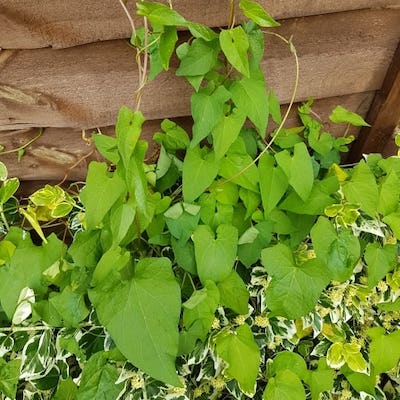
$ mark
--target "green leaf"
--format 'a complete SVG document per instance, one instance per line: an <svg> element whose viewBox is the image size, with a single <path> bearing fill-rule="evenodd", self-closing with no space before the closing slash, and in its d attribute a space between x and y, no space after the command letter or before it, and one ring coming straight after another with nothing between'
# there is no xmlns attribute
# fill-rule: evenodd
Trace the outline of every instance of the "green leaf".
<svg viewBox="0 0 400 400"><path fill-rule="evenodd" d="M276 206L282 198L288 188L289 182L284 172L281 167L275 165L274 157L271 155L266 153L261 156L258 166L260 189L262 201L265 214L268 215Z"/></svg>
<svg viewBox="0 0 400 400"><path fill-rule="evenodd" d="M242 200L243 204L246 209L246 213L245 218L246 220L249 219L258 208L261 202L261 199L260 194L241 187L239 191L240 199Z"/></svg>
<svg viewBox="0 0 400 400"><path fill-rule="evenodd" d="M68 352L77 356L77 359L83 362L86 361L85 349L82 347L80 347L77 339L75 336L75 330L63 330L58 334L57 339L60 349Z"/></svg>
<svg viewBox="0 0 400 400"><path fill-rule="evenodd" d="M153 80L162 72L163 68L162 62L160 56L159 46L155 45L153 49L150 46L149 53L150 63L150 67L148 76L148 80L151 81ZM158 41L161 34L157 33L153 35L149 35L149 40L152 41L150 40Z"/></svg>
<svg viewBox="0 0 400 400"><path fill-rule="evenodd" d="M248 310L249 293L247 289L245 284L237 272L233 270L228 277L224 280L218 283L217 287L218 287L220 295L220 303L225 306L229 308L238 314L247 314Z"/></svg>
<svg viewBox="0 0 400 400"><path fill-rule="evenodd" d="M178 240L172 237L171 242L172 247L176 260L178 266L184 270L194 275L197 275L197 271L195 259L194 244L190 241Z"/></svg>
<svg viewBox="0 0 400 400"><path fill-rule="evenodd" d="M395 300L396 301L390 302L378 303L378 305L377 305L380 310L388 312L396 311L400 311L400 297Z"/></svg>
<svg viewBox="0 0 400 400"><path fill-rule="evenodd" d="M307 201L312 189L314 181L314 174L312 161L305 144L302 142L296 144L294 147L294 153L292 158L287 150L281 151L275 155L275 159L286 175L290 184L303 201Z"/></svg>
<svg viewBox="0 0 400 400"><path fill-rule="evenodd" d="M268 97L269 107L269 112L273 120L276 124L280 125L282 121L282 119L279 100L273 90L274 89L270 89Z"/></svg>
<svg viewBox="0 0 400 400"><path fill-rule="evenodd" d="M273 360L273 362L268 372L269 376L273 376L285 370L289 370L297 375L300 379L304 380L307 375L307 366L303 358L299 354L286 351L282 351L277 354Z"/></svg>
<svg viewBox="0 0 400 400"><path fill-rule="evenodd" d="M306 201L303 201L297 193L293 192L288 195L282 202L278 207L282 210L290 211L297 214L302 215L319 215L323 214L326 207L331 205L336 201L324 190L323 186L324 186L322 181L315 181L314 185L308 198Z"/></svg>
<svg viewBox="0 0 400 400"><path fill-rule="evenodd" d="M263 394L263 400L305 400L306 396L304 388L299 377L294 373L289 370L280 371L275 377L269 379L267 385Z"/></svg>
<svg viewBox="0 0 400 400"><path fill-rule="evenodd" d="M336 369L340 369L346 362L348 367L352 370L356 372L367 374L368 370L368 364L360 352L361 346L357 344L349 343L336 342L329 347L327 354L327 362L330 367Z"/></svg>
<svg viewBox="0 0 400 400"><path fill-rule="evenodd" d="M215 153L217 159L221 159L225 155L229 148L235 141L238 137L241 129L247 117L236 108L234 108L231 114L223 117L212 130L213 141L213 145Z"/></svg>
<svg viewBox="0 0 400 400"><path fill-rule="evenodd" d="M240 72L244 75L249 78L250 74L248 58L247 52L249 48L249 43L247 35L241 26L237 26L237 27L226 30L221 30L219 37L220 44L223 52L230 64Z"/></svg>
<svg viewBox="0 0 400 400"><path fill-rule="evenodd" d="M335 187L337 183L336 177L330 177L323 180L316 180L313 186L310 194L307 200L303 201L297 193L291 192L282 202L279 206L280 209L303 215L321 215L327 207L333 204L336 200L330 195L335 193L339 186Z"/></svg>
<svg viewBox="0 0 400 400"><path fill-rule="evenodd" d="M105 134L93 134L92 138L95 144L96 148L105 159L116 165L120 161L120 156L118 152L118 143L116 138L104 135Z"/></svg>
<svg viewBox="0 0 400 400"><path fill-rule="evenodd" d="M94 354L84 366L76 399L79 400L92 400L113 399L117 398L124 385L123 382L116 384L119 374L118 370L112 365L107 362L107 353L103 352L99 352Z"/></svg>
<svg viewBox="0 0 400 400"><path fill-rule="evenodd" d="M113 246L118 246L123 240L127 234L130 228L133 223L136 214L135 209L131 204L122 204L117 207L112 209L110 217L110 226L112 234L113 242Z"/></svg>
<svg viewBox="0 0 400 400"><path fill-rule="evenodd" d="M248 36L249 43L249 47L251 55L249 59L250 73L252 75L260 74L260 64L263 59L264 55L264 50L265 46L264 39L264 33L260 30L256 29L252 29L249 23L245 28ZM250 28L246 29L248 27Z"/></svg>
<svg viewBox="0 0 400 400"><path fill-rule="evenodd" d="M356 372L367 374L368 372L368 363L363 357L361 353L361 346L355 343L345 343L343 346L343 350L344 358L347 364L350 369Z"/></svg>
<svg viewBox="0 0 400 400"><path fill-rule="evenodd" d="M356 372L352 370L345 364L340 370L349 382L352 387L359 393L364 392L368 393L374 396L375 400L375 391L376 377L374 372L371 372L369 376L363 373Z"/></svg>
<svg viewBox="0 0 400 400"><path fill-rule="evenodd" d="M159 47L158 45L159 50L160 58L164 70L168 70L171 57L173 54L175 47L175 45L178 39L177 30L175 26L165 26L163 31L160 36Z"/></svg>
<svg viewBox="0 0 400 400"><path fill-rule="evenodd" d="M104 280L94 289L89 292L89 298L95 307L100 323L104 325L118 348L126 358L136 366L154 378L175 386L181 385L175 370L175 360L178 350L178 325L181 305L180 289L171 268L171 262L165 258L143 258L137 263L133 278L122 282L118 278Z"/></svg>
<svg viewBox="0 0 400 400"><path fill-rule="evenodd" d="M12 360L7 362L2 358L0 358L0 391L6 396L11 399L15 399L16 397L17 386L19 379L20 374L21 360L17 359Z"/></svg>
<svg viewBox="0 0 400 400"><path fill-rule="evenodd" d="M243 263L248 268L259 260L262 250L267 247L270 243L272 238L272 225L271 221L261 221L261 222L251 227L241 236L239 240L238 253L238 257L241 263ZM250 239L245 241L243 240L250 231L254 234Z"/></svg>
<svg viewBox="0 0 400 400"><path fill-rule="evenodd" d="M344 344L341 342L336 342L331 345L328 350L327 355L327 363L331 368L338 369L344 365L345 364L344 349Z"/></svg>
<svg viewBox="0 0 400 400"><path fill-rule="evenodd" d="M191 98L191 109L194 122L193 129L193 138L191 144L191 148L194 148L202 140L210 134L212 130L223 117L224 103L230 98L230 94L223 86L219 86L210 96L204 92L194 93Z"/></svg>
<svg viewBox="0 0 400 400"><path fill-rule="evenodd" d="M185 18L179 14L174 10L163 4L156 2L150 2L142 1L136 3L137 10L137 14L141 16L147 17L150 22L154 25L179 26L185 26L186 22Z"/></svg>
<svg viewBox="0 0 400 400"><path fill-rule="evenodd" d="M273 133L274 139L274 143L282 149L287 149L294 148L295 144L303 142L305 140L299 134L304 131L304 127L295 127L293 128L287 128L289 129L282 128L279 132Z"/></svg>
<svg viewBox="0 0 400 400"><path fill-rule="evenodd" d="M8 171L6 165L2 162L0 160L0 181L4 181L3 182L7 179L8 175Z"/></svg>
<svg viewBox="0 0 400 400"><path fill-rule="evenodd" d="M195 39L187 50L186 54L181 58L179 67L176 71L176 76L203 76L213 69L217 62L218 61L219 45L217 40L209 41L199 38L200 39Z"/></svg>
<svg viewBox="0 0 400 400"><path fill-rule="evenodd" d="M136 207L136 211L140 220L140 230L143 231L151 221L154 212L152 198L149 194L147 179L145 170L144 169L144 160L148 145L146 141L139 141L130 160L125 172L125 180L131 198L132 204Z"/></svg>
<svg viewBox="0 0 400 400"><path fill-rule="evenodd" d="M257 168L252 159L248 154L243 140L240 136L231 146L226 155L222 160L219 175L235 183L244 188L257 193L259 192L258 183L259 174Z"/></svg>
<svg viewBox="0 0 400 400"><path fill-rule="evenodd" d="M220 297L218 289L214 282L208 280L205 284L203 289L194 291L190 298L183 304L183 320L186 331L183 332L187 335L191 337L194 344L197 339L203 341L205 340L213 322L215 317L215 312L218 306ZM188 349L189 351L193 350L189 348L187 349L182 349L186 353Z"/></svg>
<svg viewBox="0 0 400 400"><path fill-rule="evenodd" d="M274 315L282 316L290 319L294 319L308 314L314 307L322 291L330 280L326 273L326 267L324 263L317 259L311 259L300 265L296 265L291 249L282 243L262 250L261 257L262 263L270 276L272 280L266 291L266 300L268 307Z"/></svg>
<svg viewBox="0 0 400 400"><path fill-rule="evenodd" d="M325 132L320 134L319 130L309 130L308 139L309 144L312 149L323 156L327 156L333 148L334 142L334 138L329 134Z"/></svg>
<svg viewBox="0 0 400 400"><path fill-rule="evenodd" d="M370 348L370 361L374 367L374 371L377 375L383 372L389 371L398 364L400 357L400 331L398 330L392 333L386 335L385 330L381 327L377 327L368 329L368 335L371 339Z"/></svg>
<svg viewBox="0 0 400 400"><path fill-rule="evenodd" d="M65 217L71 212L73 208L73 204L72 204L68 202L63 202L58 204L57 205L53 210L52 210L50 214L52 218L61 218Z"/></svg>
<svg viewBox="0 0 400 400"><path fill-rule="evenodd" d="M120 110L118 116L116 126L116 132L117 144L118 150L121 156L124 166L127 168L131 157L133 153L141 133L141 129L144 121L144 117L140 111L135 111L135 112L124 106Z"/></svg>
<svg viewBox="0 0 400 400"><path fill-rule="evenodd" d="M324 392L329 392L333 389L334 379L334 374L333 370L329 368L324 357L318 360L318 366L316 370L309 371L308 375L305 380L305 381L310 388L312 400L317 400L320 398L320 394Z"/></svg>
<svg viewBox="0 0 400 400"><path fill-rule="evenodd" d="M77 397L77 392L78 390L76 385L71 377L66 378L68 379L62 380L61 380L59 384L56 392L53 398L53 400L75 400Z"/></svg>
<svg viewBox="0 0 400 400"><path fill-rule="evenodd" d="M396 267L397 263L397 256L398 252L397 248L397 244L387 244L382 247L379 243L369 243L365 250L364 257L368 268L367 272L368 276L368 287L373 288L385 275Z"/></svg>
<svg viewBox="0 0 400 400"><path fill-rule="evenodd" d="M400 187L400 179L394 170L391 170L387 176L382 181L379 186L379 197L377 211L384 216L388 215L396 211L399 205Z"/></svg>
<svg viewBox="0 0 400 400"><path fill-rule="evenodd" d="M352 173L351 180L345 183L342 190L347 201L354 204L359 204L362 211L368 214L369 216L374 217L377 211L379 195L378 188L374 175L366 163L362 160L354 168Z"/></svg>
<svg viewBox="0 0 400 400"><path fill-rule="evenodd" d="M245 77L238 81L235 81L229 89L231 93L233 102L234 102L238 109L245 113L253 124L254 124L262 138L265 138L268 119L269 108L265 82L263 77L249 78Z"/></svg>
<svg viewBox="0 0 400 400"><path fill-rule="evenodd" d="M400 240L400 211L396 211L396 212L390 214L386 216L382 219L384 223L386 223L390 227L393 232L393 233L398 240Z"/></svg>
<svg viewBox="0 0 400 400"><path fill-rule="evenodd" d="M355 126L370 126L369 124L365 122L363 118L359 115L348 110L341 106L336 106L329 117L330 120L335 123L348 123Z"/></svg>
<svg viewBox="0 0 400 400"><path fill-rule="evenodd" d="M356 265L359 260L361 251L360 243L357 237L353 234L351 230L341 230L337 232L331 221L321 216L311 230L311 237L315 252L318 258L325 262L330 272L330 278L334 280L342 282L350 278Z"/></svg>
<svg viewBox="0 0 400 400"><path fill-rule="evenodd" d="M166 223L171 234L173 236L178 239L184 244L188 241L193 232L197 227L199 222L200 216L200 207L183 203L176 203L169 209L164 213Z"/></svg>
<svg viewBox="0 0 400 400"><path fill-rule="evenodd" d="M0 203L3 204L7 202L15 193L18 190L20 183L18 178L11 178L9 179L4 181L3 184L0 189Z"/></svg>
<svg viewBox="0 0 400 400"><path fill-rule="evenodd" d="M194 232L192 237L195 248L195 254L197 266L197 271L201 281L204 283L209 280L216 282L220 282L226 279L231 273L236 256L238 237L238 233L236 228L230 225L225 224L218 227L216 233L216 239L214 233L208 225L200 225Z"/></svg>
<svg viewBox="0 0 400 400"><path fill-rule="evenodd" d="M30 206L29 205L26 209L20 208L18 210L21 215L26 219L36 232L45 244L46 242L47 244L47 240L40 225L35 209Z"/></svg>
<svg viewBox="0 0 400 400"><path fill-rule="evenodd" d="M114 174L110 177L105 163L93 162L90 163L87 176L85 188L81 191L80 198L85 207L87 229L94 229L101 223L106 214L117 200L123 195L126 190L123 180L116 174Z"/></svg>
<svg viewBox="0 0 400 400"><path fill-rule="evenodd" d="M16 248L16 246L11 242L4 239L0 241L0 266L5 264L7 262L11 261L11 259L13 255Z"/></svg>
<svg viewBox="0 0 400 400"><path fill-rule="evenodd" d="M196 38L200 38L206 41L213 41L213 40L218 38L218 36L212 29L207 26L203 25L199 23L192 22L188 22L186 25L192 35Z"/></svg>
<svg viewBox="0 0 400 400"><path fill-rule="evenodd" d="M119 247L113 247L104 253L98 263L93 273L91 283L92 286L96 286L103 281L108 278L108 275L113 271L119 271L129 263L130 259L130 253L124 249L122 249Z"/></svg>
<svg viewBox="0 0 400 400"><path fill-rule="evenodd" d="M219 203L227 205L236 206L238 202L239 194L238 186L235 184L231 182L225 182L221 185L218 185L219 181L215 187L215 198Z"/></svg>
<svg viewBox="0 0 400 400"><path fill-rule="evenodd" d="M68 252L72 257L75 264L82 267L90 268L94 268L102 255L102 250L100 244L100 231L82 231L77 233L71 246L69 247Z"/></svg>
<svg viewBox="0 0 400 400"><path fill-rule="evenodd" d="M161 124L161 129L166 133L155 133L153 137L154 141L161 145L168 151L173 151L185 149L189 146L190 142L189 136L184 129L174 122L168 119L164 119Z"/></svg>
<svg viewBox="0 0 400 400"><path fill-rule="evenodd" d="M64 249L64 245L53 233L48 239L48 243L41 246L34 246L28 234L19 229L13 228L5 238L14 244L16 248L9 264L0 267L0 293L1 305L7 316L11 320L17 305L20 292L24 288L30 288L38 295L46 293L47 289L42 280L42 273L62 256Z"/></svg>
<svg viewBox="0 0 400 400"><path fill-rule="evenodd" d="M29 197L33 204L37 206L48 206L56 204L60 201L64 199L64 192L61 188L57 186L45 185L45 187L40 189L36 191L31 195Z"/></svg>
<svg viewBox="0 0 400 400"><path fill-rule="evenodd" d="M242 11L245 15L247 17L253 21L258 25L264 27L274 27L281 25L271 17L265 10L261 5L256 2L247 0L240 0L239 5Z"/></svg>
<svg viewBox="0 0 400 400"><path fill-rule="evenodd" d="M68 286L63 289L62 293L58 293L53 296L49 298L49 302L57 311L65 327L78 327L79 323L85 319L88 315L89 311L85 303L85 299L82 293L74 292L71 287Z"/></svg>
<svg viewBox="0 0 400 400"><path fill-rule="evenodd" d="M252 397L256 390L256 381L261 360L260 357L260 351L255 341L250 327L246 324L240 326L235 330L221 334L216 337L216 349L217 353L228 365L225 370L225 374L237 380L242 391L247 395Z"/></svg>
<svg viewBox="0 0 400 400"><path fill-rule="evenodd" d="M193 202L197 198L212 184L218 173L220 163L216 158L214 152L210 151L206 148L201 148L199 146L188 150L185 157L183 167L183 175L182 179L183 193L184 200L189 203Z"/></svg>

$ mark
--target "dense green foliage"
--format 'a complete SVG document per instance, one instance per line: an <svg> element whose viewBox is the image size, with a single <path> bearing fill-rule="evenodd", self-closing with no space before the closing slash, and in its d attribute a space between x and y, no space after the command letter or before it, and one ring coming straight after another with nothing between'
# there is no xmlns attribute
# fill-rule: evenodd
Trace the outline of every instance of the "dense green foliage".
<svg viewBox="0 0 400 400"><path fill-rule="evenodd" d="M99 135L92 138L107 162L91 162L85 185L75 196L50 185L32 194L27 205L18 206L13 196L19 180L7 178L7 170L2 164L0 199L4 236L0 244L0 388L3 398L46 399L182 399L253 398L269 400L292 399L399 399L400 319L400 272L399 255L400 225L400 158L370 155L352 167L340 167L340 154L347 151L353 137L333 137L313 115L311 101L299 107L300 126L286 129L276 95L267 85L260 65L264 52L264 28L278 25L256 2L240 0L240 7L249 20L241 25L218 31L187 21L171 8L156 2L137 2L138 14L146 17L151 25L150 33L138 30L131 43L150 55L150 79L168 68L177 40L177 27L188 27L193 37L175 50L180 62L175 74L186 78L194 88L191 105L194 122L192 136L172 121L165 120L154 137L161 150L155 165L144 163L148 144L140 138L143 115L124 106L119 112L115 138ZM47 237L42 223L54 220L62 217L73 238L69 246L54 234ZM330 116L332 122L358 126L367 124L362 118L338 105ZM37 246L17 219L17 208L42 241ZM267 125L274 123L279 126L267 137ZM289 50L296 56L294 47L289 40Z"/></svg>

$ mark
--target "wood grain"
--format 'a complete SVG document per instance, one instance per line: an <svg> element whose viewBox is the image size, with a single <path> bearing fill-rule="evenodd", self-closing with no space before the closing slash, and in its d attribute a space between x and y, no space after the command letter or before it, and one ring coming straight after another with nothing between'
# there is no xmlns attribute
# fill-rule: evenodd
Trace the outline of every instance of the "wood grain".
<svg viewBox="0 0 400 400"><path fill-rule="evenodd" d="M400 124L400 41L386 76L381 90L377 92L371 107L368 113L368 118L372 125L371 128L365 127L361 129L359 138L353 145L349 156L352 161L358 161L364 153L377 152L383 152L387 143L391 138L395 129Z"/></svg>
<svg viewBox="0 0 400 400"><path fill-rule="evenodd" d="M108 126L114 123L118 110L123 104L132 105L132 95L137 85L137 72L132 50L123 39L98 43L60 50L45 49L13 51L0 66L0 130L22 129L41 126L48 127L93 128L97 126ZM389 63L393 55L400 32L400 10L364 10L287 20L277 32L287 37L293 35L300 61L300 84L296 100L301 101L309 97L325 98L380 89ZM190 115L191 88L180 78L174 77L173 69L149 83L144 92L141 108L147 119L157 119ZM269 86L274 87L281 102L286 104L292 95L294 76L294 60L286 46L275 37L267 35L265 57L263 66Z"/></svg>
<svg viewBox="0 0 400 400"><path fill-rule="evenodd" d="M93 42L130 37L131 29L127 19L117 0L67 0L37 0L33 2L29 0L0 0L0 47L6 49L22 49L48 47L61 48L70 47ZM259 1L275 18L280 19L370 8L399 6L398 0L263 0ZM192 20L215 27L227 25L228 5L228 0L173 0L174 8L189 20ZM127 6L131 14L135 15L135 0L128 0ZM141 26L141 19L136 18L135 22L137 26ZM237 22L240 22L242 16L238 15Z"/></svg>
<svg viewBox="0 0 400 400"><path fill-rule="evenodd" d="M46 128L40 138L28 147L20 162L18 162L16 153L0 155L0 160L6 163L10 176L16 176L23 180L61 181L66 176L68 180L76 181L84 179L89 161L95 159L100 159L99 155L95 153L90 154L94 147L82 139L82 130L70 128ZM367 112L375 92L367 92L352 95L316 100L313 106L313 111L321 118L327 131L331 132L336 135L342 135L347 127L342 124L336 125L330 122L328 117L334 107L339 104L364 116ZM37 135L38 129L29 129L25 130L0 132L0 144L4 146L6 151L19 147ZM159 128L161 120L154 120L145 122L142 137L149 142L148 158L152 159L157 149L151 139L153 135ZM285 127L291 127L298 126L297 109L297 103L292 109ZM190 133L192 122L190 117L175 118L175 121L183 127ZM112 135L114 131L113 127L100 128L102 133ZM357 135L358 129L354 128L350 133ZM90 137L93 130L88 130L85 135ZM274 130L274 124L269 124L269 131ZM287 109L284 105L282 112ZM85 158L87 154L91 155Z"/></svg>

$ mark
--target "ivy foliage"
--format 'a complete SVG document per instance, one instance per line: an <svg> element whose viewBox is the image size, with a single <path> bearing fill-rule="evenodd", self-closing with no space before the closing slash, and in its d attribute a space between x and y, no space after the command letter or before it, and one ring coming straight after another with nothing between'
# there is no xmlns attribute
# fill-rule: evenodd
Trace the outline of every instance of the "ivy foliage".
<svg viewBox="0 0 400 400"><path fill-rule="evenodd" d="M400 340L397 328L400 320L400 271L399 262L400 218L400 158L370 155L353 167L340 167L340 157L354 138L350 136L335 137L326 132L323 123L314 117L311 100L299 107L300 127L285 128L277 96L266 84L261 66L264 50L264 28L279 26L257 2L242 0L238 4L248 21L217 32L188 20L161 2L137 2L138 14L148 19L151 31L138 31L131 43L150 54L150 80L168 68L177 42L177 28L188 28L193 37L175 49L180 62L175 74L185 78L193 88L191 106L194 123L191 135L172 121L166 119L153 139L161 146L157 162L151 165L144 163L148 144L140 138L144 115L123 106L118 116L115 138L95 134L93 140L106 162L91 162L84 187L74 197L59 187L46 186L30 196L28 204L19 206L13 196L19 185L17 178L8 179L6 166L1 165L0 212L5 236L0 243L0 388L3 398L50 399L248 399L354 399L396 399L399 395ZM42 224L62 217L73 236L69 246L53 234L47 237ZM359 116L338 106L329 118L334 122L359 126L368 124ZM15 215L18 208L42 241L37 245ZM289 41L291 51L296 56L294 45ZM270 122L278 126L267 131Z"/></svg>

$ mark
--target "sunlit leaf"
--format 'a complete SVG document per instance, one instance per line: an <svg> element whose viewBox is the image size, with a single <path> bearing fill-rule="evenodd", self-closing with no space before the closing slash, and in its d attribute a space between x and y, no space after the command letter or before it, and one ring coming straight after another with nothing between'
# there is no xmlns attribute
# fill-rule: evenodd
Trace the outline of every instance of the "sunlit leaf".
<svg viewBox="0 0 400 400"><path fill-rule="evenodd" d="M355 126L370 126L369 124L365 122L363 118L359 115L348 110L341 106L336 106L329 117L330 120L335 123L348 123Z"/></svg>
<svg viewBox="0 0 400 400"><path fill-rule="evenodd" d="M255 393L256 387L256 380L260 363L260 351L255 341L250 327L245 323L233 331L217 336L216 341L216 349L219 356L227 363L227 367L225 373L229 376L236 379L244 393L251 397Z"/></svg>
<svg viewBox="0 0 400 400"><path fill-rule="evenodd" d="M181 306L179 286L172 271L170 261L165 258L142 258L135 267L135 273L131 279L122 281L117 278L118 274L114 274L115 278L102 280L97 287L88 292L90 299L95 307L99 320L107 329L116 345L125 357L136 366L153 377L175 386L181 386L175 368L175 359L178 352L178 324Z"/></svg>
<svg viewBox="0 0 400 400"><path fill-rule="evenodd" d="M254 1L244 0L240 0L239 5L245 16L252 20L260 26L265 27L274 27L281 25L271 17L260 4Z"/></svg>
<svg viewBox="0 0 400 400"><path fill-rule="evenodd" d="M221 31L219 36L220 42L221 47L224 54L227 58L230 63L234 67L240 72L244 75L249 78L250 76L248 57L247 52L249 48L249 42L246 34L241 26L238 26L234 28Z"/></svg>

